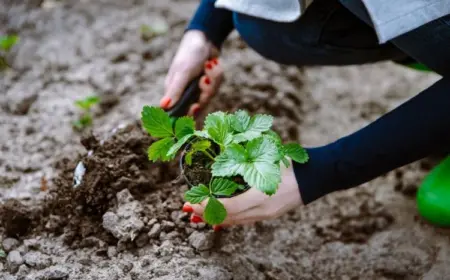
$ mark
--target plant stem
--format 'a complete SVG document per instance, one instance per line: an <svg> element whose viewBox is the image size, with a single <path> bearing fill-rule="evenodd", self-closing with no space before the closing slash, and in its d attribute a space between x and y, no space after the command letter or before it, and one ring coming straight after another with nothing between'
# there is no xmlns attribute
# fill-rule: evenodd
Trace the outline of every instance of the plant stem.
<svg viewBox="0 0 450 280"><path fill-rule="evenodd" d="M210 158L210 159L214 161L215 160L213 156L205 150L202 152Z"/></svg>
<svg viewBox="0 0 450 280"><path fill-rule="evenodd" d="M210 148L207 149L212 155L217 156L217 154Z"/></svg>

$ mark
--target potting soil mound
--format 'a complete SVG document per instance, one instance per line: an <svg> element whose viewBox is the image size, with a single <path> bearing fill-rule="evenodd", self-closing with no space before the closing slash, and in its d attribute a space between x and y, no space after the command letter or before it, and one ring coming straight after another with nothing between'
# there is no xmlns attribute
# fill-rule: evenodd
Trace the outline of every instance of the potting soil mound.
<svg viewBox="0 0 450 280"><path fill-rule="evenodd" d="M206 225L189 223L189 216L181 211L183 194L187 187L182 179L176 162L163 164L148 162L146 150L153 140L144 132L139 122L142 105L157 105L163 93L164 78L185 26L198 1L29 1L4 1L0 3L0 33L17 32L21 41L5 57L11 68L0 74L0 245L6 256L0 256L0 279L109 279L145 280L150 279L215 279L447 279L450 274L450 232L428 224L417 215L414 196L421 181L442 155L411 164L355 189L332 194L275 220L214 232ZM211 111L245 109L253 113L267 113L275 116L274 128L287 140L296 140L308 146L322 145L357 130L403 102L438 79L435 75L416 72L387 62L364 66L299 68L284 66L265 60L245 45L236 34L232 34L224 48L221 62L226 70L226 80L219 94L198 121ZM71 123L80 114L73 101L94 94L101 96L102 103L94 109L94 127L82 133L73 130ZM144 40L141 35L141 25L158 26L162 32ZM86 169L74 181L74 170Z"/></svg>

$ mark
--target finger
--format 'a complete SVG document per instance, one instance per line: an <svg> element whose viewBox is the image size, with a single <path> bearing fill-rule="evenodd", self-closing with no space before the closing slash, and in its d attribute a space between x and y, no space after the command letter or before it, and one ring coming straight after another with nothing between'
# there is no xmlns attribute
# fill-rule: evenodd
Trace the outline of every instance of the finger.
<svg viewBox="0 0 450 280"><path fill-rule="evenodd" d="M190 77L186 72L175 72L172 76L168 82L167 89L164 96L161 100L161 104L160 104L162 108L167 109L171 107L175 104L176 104L187 85L189 81Z"/></svg>
<svg viewBox="0 0 450 280"><path fill-rule="evenodd" d="M241 212L254 207L264 202L268 197L268 196L256 189L252 188L244 193L231 198L223 198L218 200L224 205L228 215L235 215ZM208 201L208 198L199 204L192 204L188 203L186 204L193 208L193 213L200 216L203 216L203 213Z"/></svg>
<svg viewBox="0 0 450 280"><path fill-rule="evenodd" d="M213 93L215 83L211 78L206 75L203 75L200 80L199 85L199 87L202 92Z"/></svg>
<svg viewBox="0 0 450 280"><path fill-rule="evenodd" d="M217 58L213 58L215 59L210 60L205 63L205 74L211 79L214 91L214 92L218 89L222 82L223 78L223 69L220 64L219 60Z"/></svg>
<svg viewBox="0 0 450 280"><path fill-rule="evenodd" d="M268 210L261 206L257 206L244 211L243 211L235 215L231 215L226 218L223 223L227 225L244 225L251 224L256 222L273 218L268 211Z"/></svg>
<svg viewBox="0 0 450 280"><path fill-rule="evenodd" d="M199 100L199 103L201 107L205 107L210 101L215 92L214 93L215 86L214 81L213 81L206 75L204 75L201 79L199 85L201 92Z"/></svg>
<svg viewBox="0 0 450 280"><path fill-rule="evenodd" d="M207 106L210 102L213 96L213 94L208 92L203 92L200 94L199 103L202 108L203 108Z"/></svg>
<svg viewBox="0 0 450 280"><path fill-rule="evenodd" d="M187 207L191 207L192 211L193 214L199 216L203 216L204 210L207 204L208 200L207 198L206 200L205 200L198 204L192 204L188 202L186 202L184 207L189 206Z"/></svg>
<svg viewBox="0 0 450 280"><path fill-rule="evenodd" d="M195 103L191 105L189 110L188 112L188 116L193 116L194 118L198 116L198 115L201 111L201 107L199 103Z"/></svg>

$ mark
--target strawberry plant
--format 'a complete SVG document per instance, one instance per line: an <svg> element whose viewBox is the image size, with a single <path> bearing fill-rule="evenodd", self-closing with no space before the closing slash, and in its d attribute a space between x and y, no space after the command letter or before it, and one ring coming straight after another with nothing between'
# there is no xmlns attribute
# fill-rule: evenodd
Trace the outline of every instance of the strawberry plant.
<svg viewBox="0 0 450 280"><path fill-rule="evenodd" d="M164 110L156 107L144 106L141 119L145 130L153 137L159 139L148 148L148 158L152 161L172 161L183 146L184 147L181 160L184 175L191 187L185 194L184 199L191 203L196 204L208 199L204 214L205 221L210 225L221 224L227 215L226 210L218 198L223 197L228 197L241 193L250 187L256 188L269 196L275 194L281 179L280 165L290 166L289 159L301 163L306 163L309 158L306 150L296 143L283 144L279 135L271 129L273 121L273 116L262 114L249 115L245 110L240 110L234 113L218 112L212 113L207 116L202 130L196 130L195 121L190 117L181 117L174 121L170 117Z"/></svg>
<svg viewBox="0 0 450 280"><path fill-rule="evenodd" d="M99 97L95 96L89 96L85 98L80 100L75 101L75 105L80 109L82 110L82 112L79 117L78 120L73 121L72 124L74 128L78 130L82 130L87 127L91 125L92 125L93 119L92 115L91 114L91 108L96 104L100 102L100 101Z"/></svg>

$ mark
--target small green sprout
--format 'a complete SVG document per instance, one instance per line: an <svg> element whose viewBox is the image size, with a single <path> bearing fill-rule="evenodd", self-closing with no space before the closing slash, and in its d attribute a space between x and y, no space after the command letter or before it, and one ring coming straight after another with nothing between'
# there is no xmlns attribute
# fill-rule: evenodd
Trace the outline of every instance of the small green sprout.
<svg viewBox="0 0 450 280"><path fill-rule="evenodd" d="M15 35L3 35L5 36L0 36L0 71L2 71L8 69L9 67L8 63L7 63L5 55L12 49L14 45L16 45L19 41L19 37Z"/></svg>
<svg viewBox="0 0 450 280"><path fill-rule="evenodd" d="M80 100L75 101L75 105L82 111L78 119L72 122L73 127L78 130L82 130L92 125L93 121L93 118L91 113L91 109L92 107L100 102L100 98L96 96L89 96L85 98Z"/></svg>
<svg viewBox="0 0 450 280"><path fill-rule="evenodd" d="M0 258L5 258L6 256L6 252L5 254L4 250L0 249Z"/></svg>
<svg viewBox="0 0 450 280"><path fill-rule="evenodd" d="M187 165L191 165L193 154L202 153L210 159L212 164L205 167L211 169L212 178L210 182L206 182L193 187L185 193L185 200L191 203L196 204L208 199L204 217L207 224L216 225L222 223L228 213L216 196L230 196L243 187L232 180L240 175L248 186L253 187L269 195L275 194L281 181L281 174L280 163L288 166L291 160L301 163L305 163L310 159L305 149L297 143L291 143L283 144L279 135L271 129L273 122L273 117L265 114L257 114L251 117L246 111L240 110L232 114L221 112L212 113L207 116L202 130L195 130L195 121L190 117L183 117L176 120L173 125L168 114L160 108L144 106L142 113L142 121L144 129L154 138L161 138L148 148L148 158L152 161L168 161L173 160L180 149L188 144L184 155L184 159Z"/></svg>
<svg viewBox="0 0 450 280"><path fill-rule="evenodd" d="M0 49L6 52L9 52L13 47L15 45L19 42L19 37L16 35L7 35L3 36L0 36Z"/></svg>
<svg viewBox="0 0 450 280"><path fill-rule="evenodd" d="M169 28L169 27L166 22L162 21L157 21L153 23L151 24L153 25L142 24L140 28L140 31L141 39L145 41L149 41L155 37L162 35L168 32Z"/></svg>

